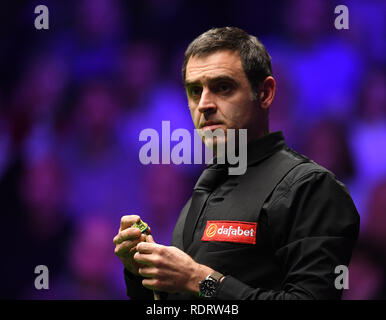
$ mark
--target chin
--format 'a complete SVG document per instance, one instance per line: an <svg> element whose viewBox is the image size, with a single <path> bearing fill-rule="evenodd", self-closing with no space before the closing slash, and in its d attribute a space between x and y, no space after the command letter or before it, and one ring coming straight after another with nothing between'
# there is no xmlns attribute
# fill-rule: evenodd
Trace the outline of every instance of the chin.
<svg viewBox="0 0 386 320"><path fill-rule="evenodd" d="M216 136L212 138L207 138L203 137L204 144L205 144L207 148L212 149L218 158L219 157L225 156L227 139L226 137L216 137Z"/></svg>

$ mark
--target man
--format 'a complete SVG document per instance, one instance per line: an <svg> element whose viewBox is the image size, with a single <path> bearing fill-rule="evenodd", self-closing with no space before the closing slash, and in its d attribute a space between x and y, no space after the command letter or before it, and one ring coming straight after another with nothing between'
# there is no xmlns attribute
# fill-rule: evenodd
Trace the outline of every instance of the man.
<svg viewBox="0 0 386 320"><path fill-rule="evenodd" d="M183 77L192 118L196 128L206 130L223 129L226 135L226 129L248 129L248 161L246 174L230 177L224 169L229 165L213 164L206 168L197 183L192 197L182 210L173 234L172 247L155 244L150 232L146 235L131 227L140 217L131 215L122 217L119 233L114 239L116 253L123 263L128 295L133 299L153 299L153 290L160 292L162 297L168 299L193 299L197 298L222 299L340 299L341 291L334 286L337 275L333 272L337 266L348 266L352 251L359 232L359 216L348 192L332 173L287 147L281 132L269 133L268 110L273 101L276 87L272 74L270 58L264 46L254 37L237 28L228 27L208 30L192 42L186 50L183 68Z"/></svg>

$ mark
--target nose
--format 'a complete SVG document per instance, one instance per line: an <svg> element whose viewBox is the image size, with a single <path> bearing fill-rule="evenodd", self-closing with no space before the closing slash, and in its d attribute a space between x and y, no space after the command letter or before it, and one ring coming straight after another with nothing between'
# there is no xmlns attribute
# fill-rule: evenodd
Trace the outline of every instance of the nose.
<svg viewBox="0 0 386 320"><path fill-rule="evenodd" d="M213 112L217 109L217 106L215 102L215 97L213 93L207 88L203 88L198 106L198 111L202 113Z"/></svg>

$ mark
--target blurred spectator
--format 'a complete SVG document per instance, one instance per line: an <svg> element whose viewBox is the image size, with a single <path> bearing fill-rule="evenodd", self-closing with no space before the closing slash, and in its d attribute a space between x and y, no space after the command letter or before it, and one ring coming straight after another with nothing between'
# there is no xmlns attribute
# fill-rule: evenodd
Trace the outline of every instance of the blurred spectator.
<svg viewBox="0 0 386 320"><path fill-rule="evenodd" d="M377 124L386 122L386 64L374 65L368 70L366 77L364 77L363 82L362 90L360 100L358 107L358 114L362 122L376 126Z"/></svg>
<svg viewBox="0 0 386 320"><path fill-rule="evenodd" d="M67 254L67 259L69 267L67 271L54 278L53 285L53 298L58 299L73 299L77 300L82 299L121 299L124 295L124 289L117 288L114 279L116 273L122 273L121 266L118 271L115 264L116 257L114 254L112 240L114 236L114 232L111 219L103 218L103 216L108 216L104 213L94 213L90 212L87 219L79 220L69 247Z"/></svg>
<svg viewBox="0 0 386 320"><path fill-rule="evenodd" d="M282 131L286 140L286 143L295 150L299 148L298 139L299 132L303 127L298 126L294 117L295 99L293 89L292 91L291 77L286 68L275 62L272 66L277 87L274 100L269 110L270 132L278 131Z"/></svg>
<svg viewBox="0 0 386 320"><path fill-rule="evenodd" d="M21 193L24 199L28 215L26 221L29 228L28 232L35 238L49 238L56 235L62 226L63 222L67 220L68 216L63 211L63 200L66 190L66 183L64 174L57 160L53 157L41 159L28 165L24 178L21 182Z"/></svg>
<svg viewBox="0 0 386 320"><path fill-rule="evenodd" d="M315 39L319 39L324 36L329 28L327 23L329 22L328 16L328 12L331 12L332 4L326 1L320 0L310 2L306 0L291 0L286 2L286 10L283 11L285 15L285 19L284 23L289 26L288 30L292 39L296 41L299 44L306 46L315 44Z"/></svg>
<svg viewBox="0 0 386 320"><path fill-rule="evenodd" d="M59 53L53 51L47 53L35 54L28 62L25 70L11 95L10 107L10 129L14 145L24 148L28 148L29 141L38 136L41 141L49 141L54 133L52 132L59 103L63 99L68 79L68 73L66 69L66 59Z"/></svg>
<svg viewBox="0 0 386 320"><path fill-rule="evenodd" d="M339 38L337 31L334 27L333 13L334 9L332 2L321 0L312 1L302 0L291 0L286 3L283 10L277 14L283 14L283 28L287 33L287 37L279 37L275 34L269 37L263 37L262 40L272 57L272 61L286 67L288 73L291 77L291 89L295 98L294 113L296 123L302 121L303 129L311 128L320 118L332 117L338 120L348 121L353 113L352 107L357 99L356 93L358 89L363 70L363 63L355 46L350 43ZM301 140L301 136L297 139Z"/></svg>
<svg viewBox="0 0 386 320"><path fill-rule="evenodd" d="M374 252L373 248L361 242L359 242L353 254L349 267L349 289L343 291L342 298L344 300L369 300L380 299L384 300L386 298L385 285L385 276L384 271L386 266L384 262L380 262L379 259L378 252Z"/></svg>
<svg viewBox="0 0 386 320"><path fill-rule="evenodd" d="M305 155L334 173L340 181L349 184L355 177L356 172L355 165L355 161L349 143L346 131L342 124L327 119L322 121L321 121L307 133L304 150Z"/></svg>
<svg viewBox="0 0 386 320"><path fill-rule="evenodd" d="M71 81L72 85L79 86L88 81L92 81L99 77L111 78L115 76L120 47L123 41L127 41L130 31L124 24L127 19L124 1L116 0L82 0L74 2L66 12L68 18L61 34L57 36L53 42L52 46L62 52L69 59L68 68L71 74Z"/></svg>
<svg viewBox="0 0 386 320"><path fill-rule="evenodd" d="M118 84L120 97L128 109L134 108L143 109L141 105L145 102L148 94L153 88L159 80L160 75L161 49L154 42L144 41L139 41L128 44L126 48L122 49L118 64L119 74L118 73L119 80Z"/></svg>
<svg viewBox="0 0 386 320"><path fill-rule="evenodd" d="M3 112L3 98L0 91L0 182L2 178L2 177L8 166L11 160L11 138L9 132L9 124L7 120L8 120Z"/></svg>
<svg viewBox="0 0 386 320"><path fill-rule="evenodd" d="M386 63L386 22L385 18L386 12L386 2L381 0L360 1L356 0L349 0L344 3L349 8L350 17L354 17L354 19L350 19L350 32L344 33L345 36L350 38L350 39L357 47L361 52L361 54L366 61L373 61L379 63Z"/></svg>
<svg viewBox="0 0 386 320"><path fill-rule="evenodd" d="M122 2L117 0L80 0L75 7L75 23L77 27L77 34L84 43L92 43L97 42L101 43L116 40L122 31L123 17Z"/></svg>
<svg viewBox="0 0 386 320"><path fill-rule="evenodd" d="M386 178L377 183L371 193L368 203L368 208L367 219L362 230L358 245L353 254L353 258L349 268L349 283L350 289L344 293L344 299L386 299L386 235L385 231L386 221Z"/></svg>
<svg viewBox="0 0 386 320"><path fill-rule="evenodd" d="M364 225L363 235L368 241L373 246L378 248L379 253L381 253L383 257L386 257L386 235L385 231L386 221L386 178L378 182L372 190L369 200L367 204L368 208L368 219Z"/></svg>
<svg viewBox="0 0 386 320"><path fill-rule="evenodd" d="M154 240L158 243L165 245L170 245L173 230L181 209L184 206L190 195L188 177L174 165L154 165L146 167L141 193L141 199L144 206L143 212L138 214L150 225Z"/></svg>
<svg viewBox="0 0 386 320"><path fill-rule="evenodd" d="M314 127L309 130L306 135L302 152L308 157L331 171L345 184L349 191L361 217L361 223L366 219L365 214L364 205L365 195L363 191L365 182L358 178L358 172L356 152L355 147L352 143L352 138L344 123L329 118L316 123Z"/></svg>
<svg viewBox="0 0 386 320"><path fill-rule="evenodd" d="M130 44L122 51L119 62L118 86L118 94L124 108L121 116L116 123L119 137L127 152L139 154L140 145L138 139L140 131L145 128L151 127L149 121L155 115L149 115L148 112L152 93L155 87L160 81L159 67L160 57L156 47L150 42L143 41Z"/></svg>
<svg viewBox="0 0 386 320"><path fill-rule="evenodd" d="M28 164L22 172L17 188L12 191L18 195L19 201L15 202L14 198L8 199L12 202L10 207L2 206L4 215L3 220L5 226L10 229L6 230L8 237L2 237L5 246L2 252L7 258L2 262L5 273L3 284L5 298L33 298L40 293L34 288L34 270L37 265L46 265L52 274L58 274L66 269L65 253L72 230L72 225L64 208L63 202L66 185L62 170L58 162L54 157L50 156Z"/></svg>
<svg viewBox="0 0 386 320"><path fill-rule="evenodd" d="M117 136L116 123L121 115L121 104L108 82L98 81L83 87L76 101L72 119L65 133L59 138L61 160L64 164L69 183L69 192L66 200L74 219L86 216L90 212L108 212L111 219L116 220L128 210L130 211L136 208L138 173L138 153L127 153Z"/></svg>
<svg viewBox="0 0 386 320"><path fill-rule="evenodd" d="M176 81L174 72L172 79L162 77L159 63L161 62L159 54L153 53L157 47L146 42L138 42L133 44L122 58L121 65L125 67L122 69L120 87L122 100L126 106L124 113L117 124L120 138L125 147L128 152L138 155L140 149L144 143L139 141L140 132L145 129L151 128L157 131L160 137L162 137L162 121L170 121L171 132L176 129L181 128L188 129L193 134L194 127L191 118L181 79L181 74L179 69L178 81ZM176 61L183 63L181 59L174 61L175 55L171 54L171 64L175 65ZM192 170L192 167L186 166L181 166L182 169L188 170ZM177 64L180 70L181 65ZM146 170L144 166L141 167Z"/></svg>
<svg viewBox="0 0 386 320"><path fill-rule="evenodd" d="M358 106L358 117L356 122L351 125L351 137L350 142L357 164L358 172L356 197L360 207L364 206L364 201L368 196L370 189L376 183L380 176L386 175L386 89L386 70L382 65L371 68L364 79Z"/></svg>

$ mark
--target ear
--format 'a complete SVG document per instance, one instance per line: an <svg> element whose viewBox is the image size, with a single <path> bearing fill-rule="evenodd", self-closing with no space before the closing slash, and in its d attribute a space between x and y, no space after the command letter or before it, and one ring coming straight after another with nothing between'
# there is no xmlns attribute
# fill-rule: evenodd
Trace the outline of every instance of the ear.
<svg viewBox="0 0 386 320"><path fill-rule="evenodd" d="M275 95L276 87L276 83L275 79L271 76L266 77L260 86L260 90L259 94L260 105L262 109L268 109L271 105L273 101Z"/></svg>

